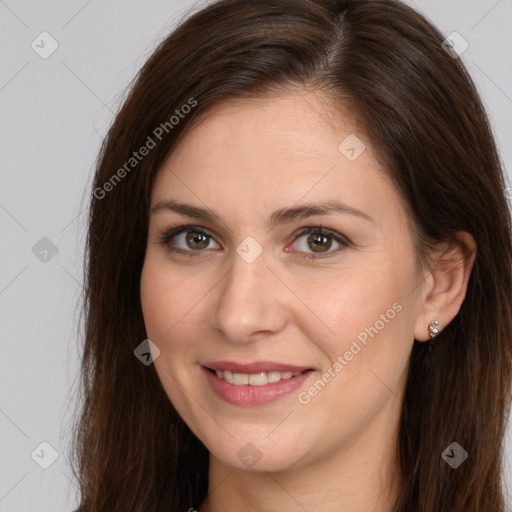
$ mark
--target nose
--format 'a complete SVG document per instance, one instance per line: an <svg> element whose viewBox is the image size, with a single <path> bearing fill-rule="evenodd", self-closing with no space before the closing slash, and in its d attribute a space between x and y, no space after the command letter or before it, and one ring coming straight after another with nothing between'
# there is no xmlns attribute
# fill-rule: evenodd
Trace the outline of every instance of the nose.
<svg viewBox="0 0 512 512"><path fill-rule="evenodd" d="M254 262L248 263L235 252L232 258L231 267L219 284L212 321L212 327L221 332L225 338L238 343L246 343L264 335L268 336L279 332L285 327L288 317L286 305L286 288L280 281L269 267L263 252Z"/></svg>

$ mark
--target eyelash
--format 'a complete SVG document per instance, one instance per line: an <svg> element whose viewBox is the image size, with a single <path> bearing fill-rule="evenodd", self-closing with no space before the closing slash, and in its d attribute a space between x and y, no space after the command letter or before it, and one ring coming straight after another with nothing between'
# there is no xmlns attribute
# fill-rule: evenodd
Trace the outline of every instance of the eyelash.
<svg viewBox="0 0 512 512"><path fill-rule="evenodd" d="M199 257L204 250L193 251L193 250L174 249L169 246L169 242L176 236L184 232L192 232L202 234L210 238L215 239L214 235L208 230L199 226L189 225L181 225L170 229L160 236L158 242L168 247L169 251L187 254L191 257ZM352 244L346 237L330 229L319 226L313 226L301 228L298 232L293 235L293 241L301 237L312 233L332 237L343 249L348 247ZM315 260L329 257L334 254L338 253L341 249L337 247L337 250L326 253L318 253L321 255L315 255L310 253L306 253L301 256L306 260Z"/></svg>

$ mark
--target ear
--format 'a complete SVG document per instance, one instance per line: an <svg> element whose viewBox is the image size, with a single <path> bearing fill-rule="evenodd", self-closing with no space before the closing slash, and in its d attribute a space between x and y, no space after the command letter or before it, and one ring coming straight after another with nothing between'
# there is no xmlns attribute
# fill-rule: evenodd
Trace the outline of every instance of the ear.
<svg viewBox="0 0 512 512"><path fill-rule="evenodd" d="M429 330L429 323L438 319L440 331L450 323L459 311L465 297L470 276L476 256L477 246L472 235L464 231L458 231L452 240L439 243L429 259L431 263L430 268L425 270L422 307L415 326L415 339L419 341L426 341L430 339Z"/></svg>

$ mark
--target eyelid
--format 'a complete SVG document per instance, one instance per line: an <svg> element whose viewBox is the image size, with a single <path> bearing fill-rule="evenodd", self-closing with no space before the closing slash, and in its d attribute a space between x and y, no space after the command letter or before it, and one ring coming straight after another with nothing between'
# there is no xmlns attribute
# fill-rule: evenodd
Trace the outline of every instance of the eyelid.
<svg viewBox="0 0 512 512"><path fill-rule="evenodd" d="M332 229L324 227L321 225L316 226L309 226L301 228L296 232L292 235L291 239L294 240L297 238L306 234L321 234L330 236L342 245L347 246L351 245L353 243L346 236Z"/></svg>

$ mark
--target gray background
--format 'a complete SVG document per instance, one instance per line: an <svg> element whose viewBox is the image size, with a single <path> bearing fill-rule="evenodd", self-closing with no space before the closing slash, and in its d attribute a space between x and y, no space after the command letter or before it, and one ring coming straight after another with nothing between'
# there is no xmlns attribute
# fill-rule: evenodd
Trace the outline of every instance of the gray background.
<svg viewBox="0 0 512 512"><path fill-rule="evenodd" d="M193 4L189 0L159 1L46 1L0 0L0 44L2 60L0 71L0 166L1 172L0 205L1 245L0 296L2 355L0 363L0 512L52 512L72 510L77 500L67 458L69 439L69 422L74 413L73 392L79 364L77 304L81 288L83 245L86 222L84 189L90 185L93 166L101 142L130 80L156 45ZM462 57L475 80L489 112L506 169L511 177L512 133L512 0L482 0L471 2L460 0L418 0L410 3L423 12L447 35L456 30L470 45ZM56 51L44 60L30 45L45 30L59 43ZM512 494L512 425L508 430L505 465L508 494ZM52 462L51 449L39 443L48 442L59 456L46 470L39 466ZM45 51L51 47L46 39ZM512 511L512 495L508 505Z"/></svg>

